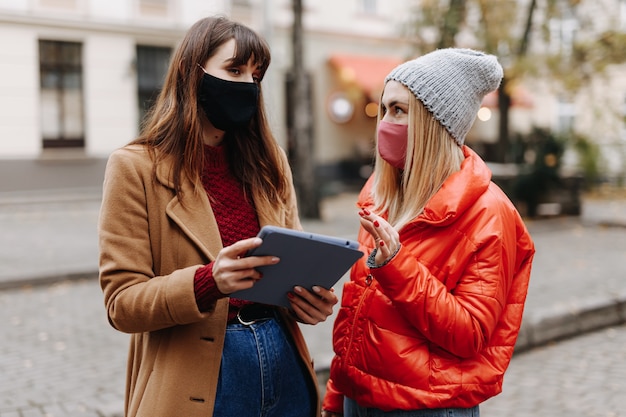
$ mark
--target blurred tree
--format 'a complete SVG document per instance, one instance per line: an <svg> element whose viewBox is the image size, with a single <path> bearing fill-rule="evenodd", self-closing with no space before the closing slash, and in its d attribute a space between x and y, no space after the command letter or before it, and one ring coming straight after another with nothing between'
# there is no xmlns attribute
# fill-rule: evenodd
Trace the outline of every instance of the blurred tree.
<svg viewBox="0 0 626 417"><path fill-rule="evenodd" d="M408 33L414 37L417 51L425 53L437 48L467 45L498 56L504 68L505 75L498 92L499 126L498 144L495 154L495 162L508 162L512 161L509 125L509 111L512 103L511 96L515 86L525 74L540 75L553 79L565 92L574 93L589 82L593 76L604 71L609 65L626 62L626 34L617 30L620 22L612 16L611 8L601 7L596 0L546 0L540 4L535 0L416 0ZM607 14L603 20L596 13L589 13L589 7L598 7L597 12ZM531 51L531 41L535 43ZM579 32L585 36L576 36Z"/></svg>
<svg viewBox="0 0 626 417"><path fill-rule="evenodd" d="M300 214L305 218L320 219L319 196L316 185L315 165L313 155L313 121L312 117L310 79L305 72L303 55L302 0L292 0L293 17L292 40L292 71L287 83L288 94L289 144L289 156L293 171L294 185L298 198Z"/></svg>
<svg viewBox="0 0 626 417"><path fill-rule="evenodd" d="M465 19L466 9L466 0L450 0L450 4L447 11L443 15L442 27L439 38L438 44L438 48L446 48L454 45L454 39L458 33Z"/></svg>

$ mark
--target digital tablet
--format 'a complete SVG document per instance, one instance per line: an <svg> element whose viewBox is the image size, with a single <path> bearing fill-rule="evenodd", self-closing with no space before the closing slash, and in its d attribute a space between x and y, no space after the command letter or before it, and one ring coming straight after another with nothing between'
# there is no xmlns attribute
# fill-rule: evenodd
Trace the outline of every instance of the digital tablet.
<svg viewBox="0 0 626 417"><path fill-rule="evenodd" d="M277 256L281 261L277 264L264 266L256 268L263 273L263 278L250 288L232 293L231 297L262 303L286 307L290 306L287 295L297 285L310 290L315 285L330 289L349 269L364 254L358 250L359 246L358 242L347 239L278 227L274 226L264 226L257 236L264 240L260 246L250 251L246 256Z"/></svg>

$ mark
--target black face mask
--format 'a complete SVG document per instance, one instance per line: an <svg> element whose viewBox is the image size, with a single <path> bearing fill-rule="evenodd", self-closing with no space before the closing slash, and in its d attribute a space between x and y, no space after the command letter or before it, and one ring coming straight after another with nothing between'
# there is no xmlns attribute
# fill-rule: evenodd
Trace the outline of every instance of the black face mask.
<svg viewBox="0 0 626 417"><path fill-rule="evenodd" d="M205 72L201 82L198 94L199 103L211 123L218 129L224 131L246 126L250 121L257 111L259 91L257 83L237 82L225 80L215 77Z"/></svg>

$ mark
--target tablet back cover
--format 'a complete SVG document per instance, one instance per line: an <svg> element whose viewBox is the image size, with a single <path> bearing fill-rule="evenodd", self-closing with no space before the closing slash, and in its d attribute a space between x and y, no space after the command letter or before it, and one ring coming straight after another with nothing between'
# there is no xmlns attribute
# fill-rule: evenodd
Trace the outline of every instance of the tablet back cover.
<svg viewBox="0 0 626 417"><path fill-rule="evenodd" d="M268 227L267 234L263 237L263 244L252 251L249 255L257 256L272 255L280 258L280 263L273 265L259 267L258 270L263 273L263 278L255 284L252 288L232 293L231 297L262 303L286 307L290 306L287 295L297 285L309 289L316 285L326 288L331 288L363 254L356 248L358 244L350 240L274 227Z"/></svg>

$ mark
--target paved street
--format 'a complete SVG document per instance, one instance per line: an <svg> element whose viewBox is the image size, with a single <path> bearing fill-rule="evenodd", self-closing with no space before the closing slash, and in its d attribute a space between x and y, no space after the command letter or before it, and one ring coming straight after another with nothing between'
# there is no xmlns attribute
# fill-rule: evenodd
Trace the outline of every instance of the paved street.
<svg viewBox="0 0 626 417"><path fill-rule="evenodd" d="M97 257L95 226L99 201L89 193L67 197L59 201L38 196L38 201L0 199L0 303L1 338L0 343L0 417L122 416L127 336L113 330L106 321L101 292L93 273ZM625 307L626 288L626 202L586 201L582 218L560 218L527 222L538 249L524 319L524 330L519 342L520 353L516 354L506 377L503 394L485 403L481 410L483 416L535 416L539 415L612 416L626 415L626 349ZM357 224L351 208L354 197L348 194L324 203L324 222L303 222L306 230L349 237ZM330 360L330 329L332 324L331 320L319 326L306 326L303 330L321 372ZM578 336L557 342L553 340L574 335ZM52 279L58 274L71 280ZM46 285L21 285L39 282Z"/></svg>
<svg viewBox="0 0 626 417"><path fill-rule="evenodd" d="M600 417L626 416L626 327L622 325L584 335L562 342L531 350L515 356L506 376L502 394L486 402L481 408L481 416L486 417L528 417L551 416Z"/></svg>
<svg viewBox="0 0 626 417"><path fill-rule="evenodd" d="M95 279L21 289L0 291L0 320L3 329L0 349L0 417L122 416L123 394L125 362L127 350L127 336L113 330L106 322L101 293Z"/></svg>
<svg viewBox="0 0 626 417"><path fill-rule="evenodd" d="M121 416L122 410L127 337L109 327L104 316L100 291L95 280L83 280L25 289L0 291L0 320L3 324L3 335L0 347L0 417L76 417ZM626 327L617 326L524 352L515 356L505 380L503 394L485 403L480 411L483 416L531 417L542 416L613 417L626 415Z"/></svg>

